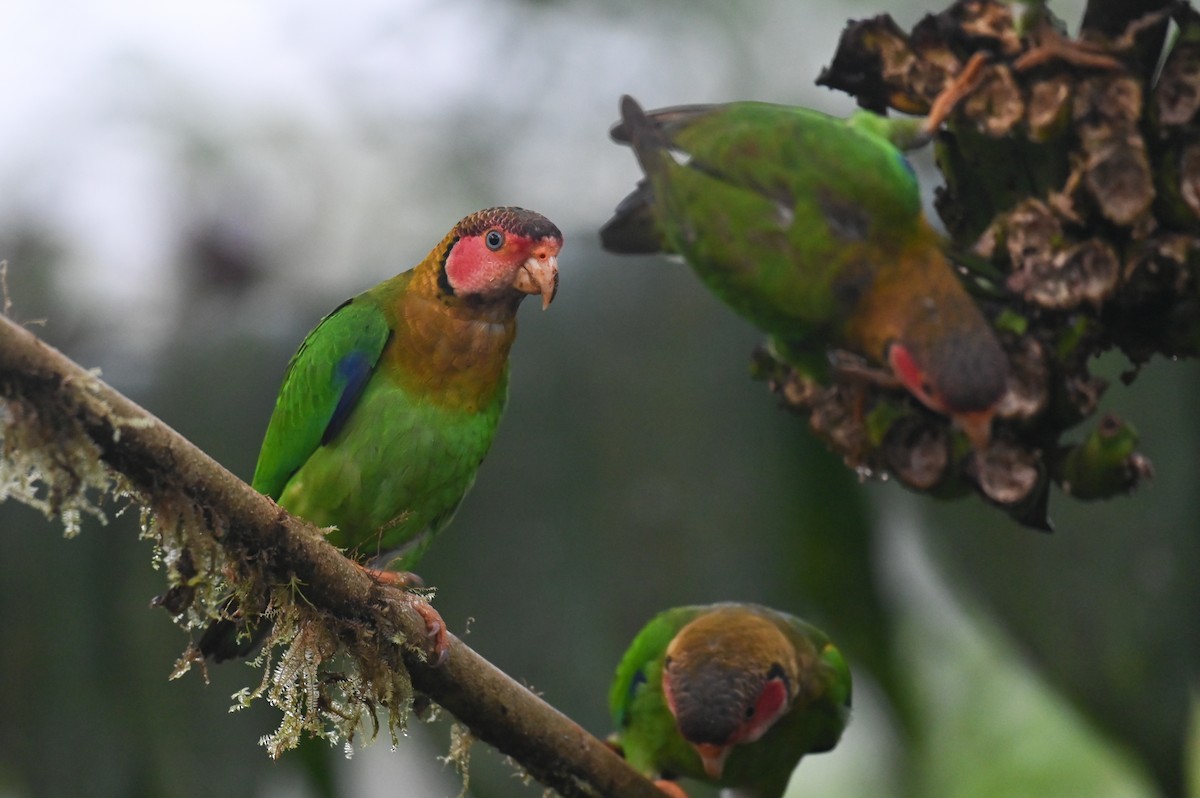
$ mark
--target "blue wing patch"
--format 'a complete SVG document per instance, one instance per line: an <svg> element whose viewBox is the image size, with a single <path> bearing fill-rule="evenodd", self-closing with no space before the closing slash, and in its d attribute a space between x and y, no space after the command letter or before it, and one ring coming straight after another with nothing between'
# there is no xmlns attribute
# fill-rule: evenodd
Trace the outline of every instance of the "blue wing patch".
<svg viewBox="0 0 1200 798"><path fill-rule="evenodd" d="M375 358L360 350L355 350L344 356L335 367L334 374L337 381L341 383L341 392L340 397L320 440L320 445L325 445L335 438L345 424L372 374Z"/></svg>
<svg viewBox="0 0 1200 798"><path fill-rule="evenodd" d="M647 682L647 678L643 669L639 669L631 680L626 695L626 699L623 705L623 710L618 720L618 725L623 728L629 725L628 709L639 688Z"/></svg>

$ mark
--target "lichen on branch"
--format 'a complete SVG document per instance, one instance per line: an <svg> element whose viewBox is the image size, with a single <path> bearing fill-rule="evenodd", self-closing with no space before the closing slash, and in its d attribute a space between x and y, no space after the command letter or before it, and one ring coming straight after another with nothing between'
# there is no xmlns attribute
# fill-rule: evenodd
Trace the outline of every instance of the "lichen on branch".
<svg viewBox="0 0 1200 798"><path fill-rule="evenodd" d="M476 736L514 758L530 775L566 796L661 796L657 789L627 766L613 751L452 636L448 661L438 668L425 661L425 624L398 590L376 582L326 541L320 531L262 496L152 415L6 317L0 318L0 500L14 498L62 520L69 534L77 531L81 515L107 516L109 507L141 506L144 532L156 542L155 562L166 570L168 586L157 602L189 629L217 617L230 594L263 609L275 627L265 653L263 683L242 693L243 698L264 697L284 713L279 730L263 739L274 755L295 744L303 732L335 741L351 741L365 725L372 737L386 724L392 735L406 722L414 689L444 707ZM177 671L193 663L186 654Z"/></svg>

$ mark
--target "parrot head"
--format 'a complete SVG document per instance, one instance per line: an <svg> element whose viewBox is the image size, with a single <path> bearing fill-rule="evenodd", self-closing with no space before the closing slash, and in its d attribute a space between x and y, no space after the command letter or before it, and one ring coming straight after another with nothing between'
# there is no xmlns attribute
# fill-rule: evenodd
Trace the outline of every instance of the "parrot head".
<svg viewBox="0 0 1200 798"><path fill-rule="evenodd" d="M707 776L715 780L720 778L727 758L736 746L757 741L791 708L797 692L799 667L794 648L779 629L763 618L742 613L714 612L701 616L682 628L667 647L662 675L663 693L681 736L697 751Z"/></svg>
<svg viewBox="0 0 1200 798"><path fill-rule="evenodd" d="M479 211L462 219L451 232L452 242L438 278L443 291L450 295L476 301L520 300L524 295L541 294L543 309L551 303L558 286L557 257L564 237L554 224L538 213L515 207L496 207Z"/></svg>
<svg viewBox="0 0 1200 798"><path fill-rule="evenodd" d="M933 411L949 417L964 434L976 450L985 449L990 439L992 420L1006 388L1007 360L993 336L963 336L943 337L937 346L923 346L909 342L893 341L886 349L887 362L893 373L911 394Z"/></svg>

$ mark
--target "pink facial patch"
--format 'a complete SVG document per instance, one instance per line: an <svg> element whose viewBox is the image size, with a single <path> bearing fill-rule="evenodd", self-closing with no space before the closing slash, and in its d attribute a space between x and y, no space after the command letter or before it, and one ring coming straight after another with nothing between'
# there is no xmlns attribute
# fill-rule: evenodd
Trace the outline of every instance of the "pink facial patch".
<svg viewBox="0 0 1200 798"><path fill-rule="evenodd" d="M935 411L942 412L931 392L921 369L913 359L905 347L897 343L893 343L888 350L888 360L893 371L903 384L915 397Z"/></svg>
<svg viewBox="0 0 1200 798"><path fill-rule="evenodd" d="M784 679L775 678L767 681L756 701L753 714L747 721L733 736L729 744L741 744L754 742L761 738L787 709L788 703L788 689Z"/></svg>
<svg viewBox="0 0 1200 798"><path fill-rule="evenodd" d="M507 253L513 243L511 239L500 252L493 252L487 248L483 235L462 238L455 243L448 256L445 267L448 281L456 294L485 294L496 290L511 280L513 269L506 264L513 257Z"/></svg>

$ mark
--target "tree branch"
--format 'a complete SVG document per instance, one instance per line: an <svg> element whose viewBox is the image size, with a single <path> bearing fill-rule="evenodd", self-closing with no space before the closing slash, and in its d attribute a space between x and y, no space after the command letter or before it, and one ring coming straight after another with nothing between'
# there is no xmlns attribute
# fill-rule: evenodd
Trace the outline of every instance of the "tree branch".
<svg viewBox="0 0 1200 798"><path fill-rule="evenodd" d="M78 512L79 496L92 488L130 497L153 511L173 586L168 606L182 617L190 607L196 623L214 612L204 584L223 570L236 588L238 578L261 579L277 613L288 586L303 585L300 640L306 623L329 626L319 638L341 644L316 653L318 663L341 651L358 661L359 677L370 682L406 669L412 686L452 713L478 737L513 758L537 780L567 796L661 797L661 793L610 749L452 636L449 659L439 668L427 664L421 648L405 641L424 641L424 624L397 590L379 585L322 538L321 532L259 494L171 428L8 318L0 316L0 419L4 425L1 500L9 496L24 498L50 514ZM379 704L350 702L353 724ZM379 701L394 713L406 709L406 695L398 702ZM209 602L199 615L191 605L196 594ZM328 705L307 708L328 718ZM192 524L179 507L195 508ZM168 527L191 524L184 534ZM20 486L41 485L22 494Z"/></svg>

